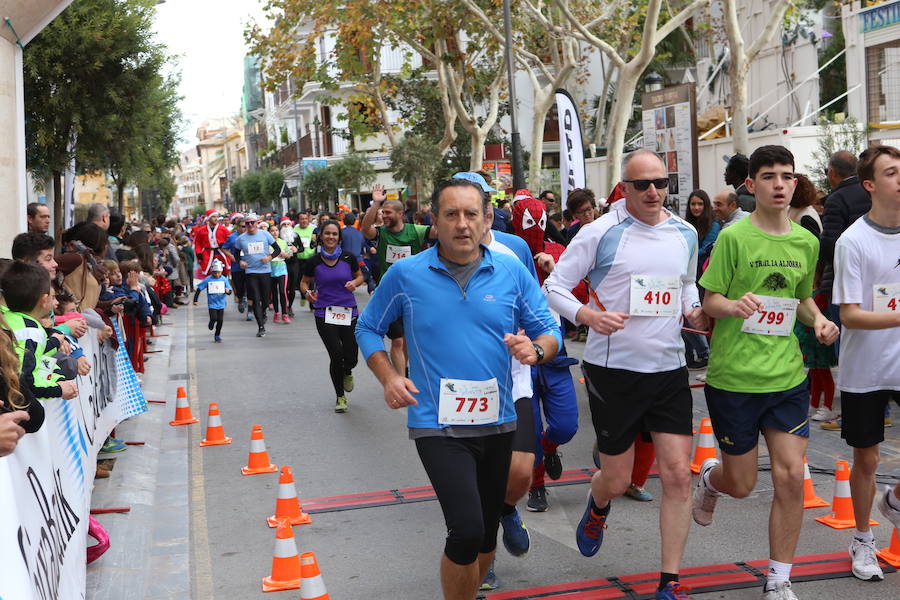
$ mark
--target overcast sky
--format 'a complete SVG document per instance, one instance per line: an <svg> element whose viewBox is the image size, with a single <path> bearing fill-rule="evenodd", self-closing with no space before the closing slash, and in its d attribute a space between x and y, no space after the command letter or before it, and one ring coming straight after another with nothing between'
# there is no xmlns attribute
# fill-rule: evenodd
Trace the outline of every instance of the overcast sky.
<svg viewBox="0 0 900 600"><path fill-rule="evenodd" d="M196 143L196 129L205 119L236 114L240 112L243 81L243 58L246 53L243 32L245 24L252 18L262 21L262 3L258 0L167 0L157 7L156 30L159 41L169 47L170 54L178 56L182 75L181 91L183 112L187 123L182 135L182 147L189 147Z"/></svg>

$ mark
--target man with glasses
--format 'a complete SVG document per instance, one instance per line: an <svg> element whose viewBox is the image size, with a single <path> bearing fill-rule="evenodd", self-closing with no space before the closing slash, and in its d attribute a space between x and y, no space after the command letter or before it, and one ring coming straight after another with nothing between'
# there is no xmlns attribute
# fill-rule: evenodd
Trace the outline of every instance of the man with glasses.
<svg viewBox="0 0 900 600"><path fill-rule="evenodd" d="M623 162L625 205L604 215L574 239L543 285L551 308L570 321L591 327L584 352L583 371L603 469L593 475L587 507L575 533L578 546L584 556L594 556L601 546L612 499L625 493L631 482L635 437L640 432L649 431L656 446L663 492L660 509L661 571L656 600L687 598L677 579L690 524L691 484L692 401L681 335L682 316L698 329L707 327L695 282L698 248L697 230L663 207L669 182L663 162L650 150L639 150L626 156ZM593 301L585 306L570 291L587 277Z"/></svg>
<svg viewBox="0 0 900 600"><path fill-rule="evenodd" d="M238 251L235 245L238 237L246 231L246 226L244 222L244 215L238 214L232 217L233 230L223 245L223 249L231 253L236 258L231 265L231 281L235 296L235 305L240 313L244 313L247 305L245 282L245 274L243 269L240 264ZM251 320L251 316L248 312L246 320Z"/></svg>
<svg viewBox="0 0 900 600"><path fill-rule="evenodd" d="M246 293L258 326L257 337L264 337L266 333L265 325L267 308L271 282L271 260L281 254L281 248L275 243L275 239L264 229L258 229L259 217L254 213L248 213L244 219L245 232L238 237L235 244L236 249L240 252L240 266L245 270L245 279Z"/></svg>

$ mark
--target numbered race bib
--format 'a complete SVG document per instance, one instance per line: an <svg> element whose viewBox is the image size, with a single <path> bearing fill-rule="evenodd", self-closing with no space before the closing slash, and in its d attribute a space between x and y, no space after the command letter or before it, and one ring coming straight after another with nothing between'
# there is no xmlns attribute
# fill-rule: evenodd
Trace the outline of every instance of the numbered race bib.
<svg viewBox="0 0 900 600"><path fill-rule="evenodd" d="M333 324L346 326L350 326L352 321L352 308L348 307L330 306L325 309L325 322L328 324Z"/></svg>
<svg viewBox="0 0 900 600"><path fill-rule="evenodd" d="M774 336L789 336L792 332L799 300L792 298L784 298L758 295L763 304L763 309L746 319L741 329L742 332Z"/></svg>
<svg viewBox="0 0 900 600"><path fill-rule="evenodd" d="M302 243L302 247L299 251L303 251L311 248L311 237L301 237L300 240Z"/></svg>
<svg viewBox="0 0 900 600"><path fill-rule="evenodd" d="M210 281L207 288L208 294L224 294L226 290L224 281Z"/></svg>
<svg viewBox="0 0 900 600"><path fill-rule="evenodd" d="M412 255L411 246L397 246L388 244L386 248L386 263L393 263Z"/></svg>
<svg viewBox="0 0 900 600"><path fill-rule="evenodd" d="M878 285L873 286L873 310L877 313L892 313L900 310L900 282L895 283Z"/></svg>
<svg viewBox="0 0 900 600"><path fill-rule="evenodd" d="M264 242L256 241L258 242L250 242L247 244L248 254L252 255L256 254L260 254L264 252Z"/></svg>
<svg viewBox="0 0 900 600"><path fill-rule="evenodd" d="M499 419L500 398L498 384L496 378L480 381L440 378L440 395L438 420L441 425L476 425L495 424Z"/></svg>
<svg viewBox="0 0 900 600"><path fill-rule="evenodd" d="M662 277L638 275L631 275L630 306L629 314L633 316L676 317L681 314L681 295L682 283L680 277Z"/></svg>
<svg viewBox="0 0 900 600"><path fill-rule="evenodd" d="M52 377L55 372L57 365L57 359L54 357L44 355L38 362L38 378L43 381L52 381Z"/></svg>

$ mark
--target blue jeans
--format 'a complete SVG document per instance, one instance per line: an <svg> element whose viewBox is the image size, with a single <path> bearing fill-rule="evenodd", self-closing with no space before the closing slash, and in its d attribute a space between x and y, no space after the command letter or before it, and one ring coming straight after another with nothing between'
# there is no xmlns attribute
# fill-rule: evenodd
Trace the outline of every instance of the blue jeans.
<svg viewBox="0 0 900 600"><path fill-rule="evenodd" d="M685 344L686 357L687 361L704 359L708 358L709 352L709 345L706 337L699 334L682 331L681 334Z"/></svg>

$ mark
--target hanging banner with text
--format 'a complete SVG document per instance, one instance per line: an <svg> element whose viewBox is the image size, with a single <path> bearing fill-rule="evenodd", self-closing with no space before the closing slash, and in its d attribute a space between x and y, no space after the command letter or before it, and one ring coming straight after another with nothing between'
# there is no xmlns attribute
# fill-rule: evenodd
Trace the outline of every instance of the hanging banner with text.
<svg viewBox="0 0 900 600"><path fill-rule="evenodd" d="M147 407L141 392L139 399L128 382L134 375L129 363L127 369L119 369L114 351L96 342L96 329L90 329L78 342L93 365L90 374L77 377L79 395L70 400L53 399L42 402L46 420L36 433L24 435L11 455L0 459L0 573L0 599L9 600L83 600L85 596L87 531L90 502L98 453L108 435L124 415L137 414Z"/></svg>
<svg viewBox="0 0 900 600"><path fill-rule="evenodd" d="M561 206L565 207L568 194L571 190L586 187L585 163L583 145L582 132L579 114L572 97L563 89L557 89L555 95L558 114L560 153L560 166Z"/></svg>

